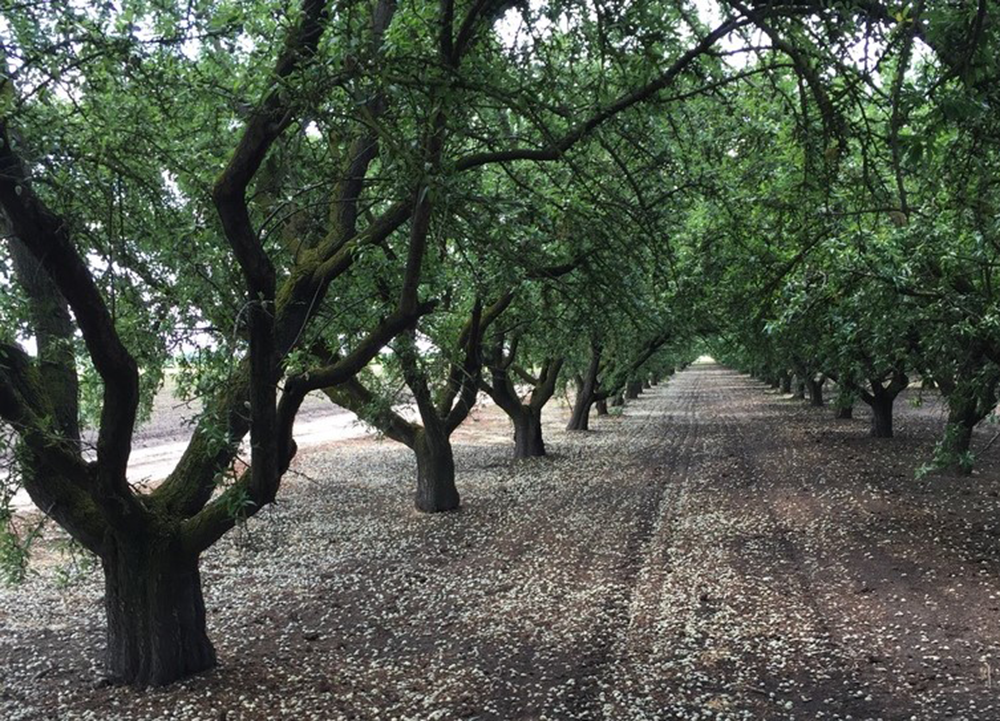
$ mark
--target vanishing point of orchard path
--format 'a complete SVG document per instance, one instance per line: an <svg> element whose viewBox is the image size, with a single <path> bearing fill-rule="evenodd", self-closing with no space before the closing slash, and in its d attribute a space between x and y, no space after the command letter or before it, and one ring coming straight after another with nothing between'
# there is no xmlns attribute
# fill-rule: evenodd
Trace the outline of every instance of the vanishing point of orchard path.
<svg viewBox="0 0 1000 721"><path fill-rule="evenodd" d="M976 478L914 477L914 466L934 440L941 420L931 408L899 408L899 437L888 442L865 437L865 418L841 422L717 365L697 364L630 404L623 417L595 418L595 433L563 433L564 408L545 420L553 457L512 464L497 409L482 410L458 433L456 448L465 508L459 513L426 518L410 511L406 483L411 458L406 451L364 440L339 443L301 457L280 504L252 523L249 536L227 540L205 556L206 599L221 666L210 673L161 690L143 692L93 684L103 626L97 610L101 587L93 576L64 596L46 571L23 587L0 592L0 714L3 718L354 719L999 719L993 664L1000 662L1000 534L997 472L986 457ZM320 492L318 483L342 487L340 494Z"/></svg>

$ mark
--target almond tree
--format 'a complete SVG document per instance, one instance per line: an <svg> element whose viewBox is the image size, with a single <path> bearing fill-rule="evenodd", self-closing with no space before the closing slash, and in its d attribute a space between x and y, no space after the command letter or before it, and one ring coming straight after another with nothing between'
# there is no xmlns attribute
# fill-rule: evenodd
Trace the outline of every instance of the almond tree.
<svg viewBox="0 0 1000 721"><path fill-rule="evenodd" d="M12 342L3 342L0 369L0 416L20 435L23 483L34 503L100 559L104 570L108 673L115 679L139 685L164 684L215 665L215 652L207 635L198 560L201 553L237 523L273 502L282 476L295 452L290 429L304 390L302 379L289 378L278 402L278 385L288 353L295 347L329 286L351 266L359 245L379 241L405 222L415 204L398 203L362 231L343 223L279 275L255 225L246 192L269 150L293 123L298 109L282 82L311 65L329 19L324 3L306 0L297 13L259 101L251 109L238 143L214 184L212 196L226 242L245 282L246 345L229 381L218 390L176 469L155 490L136 489L125 475L140 402L139 364L123 339L121 313L101 285L102 278L81 249L84 243L78 219L54 211L33 178L35 173L24 160L29 140L16 139L10 103L0 125L0 200L28 306L39 310L32 331L40 345L37 359ZM75 365L57 346L68 334L66 307L104 389L94 458L84 455L71 417ZM321 371L328 380L343 381L358 371L389 341L431 307L404 295L397 310L372 327L352 352ZM251 464L218 494L217 479L236 461L240 440L250 432ZM332 202L348 208L357 200L347 182L334 189ZM411 233L410 263L418 268L425 238L418 232ZM141 278L146 268L123 258L120 265ZM1 88L8 99L17 97L11 79Z"/></svg>

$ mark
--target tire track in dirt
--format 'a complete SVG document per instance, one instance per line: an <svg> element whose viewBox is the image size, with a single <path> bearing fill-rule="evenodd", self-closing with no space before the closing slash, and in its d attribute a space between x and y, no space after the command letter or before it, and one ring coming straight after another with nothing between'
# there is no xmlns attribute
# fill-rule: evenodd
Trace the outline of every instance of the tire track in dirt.
<svg viewBox="0 0 1000 721"><path fill-rule="evenodd" d="M772 459L785 457L779 450L788 446L789 412L775 413L765 407L762 388L740 375L719 369L719 379L730 387L725 409L717 409L719 467L713 470L713 491L726 509L731 526L723 534L729 567L735 572L728 591L731 601L743 598L743 630L732 641L749 649L740 655L738 664L751 671L741 684L751 695L732 699L732 709L768 718L909 718L898 714L892 699L875 689L867 665L858 665L855 651L844 648L831 630L828 618L818 603L811 576L807 571L802 537L775 513L773 488L788 476L789 465ZM711 607L712 593L702 592L702 604ZM756 685L751 687L750 676L756 676ZM828 575L837 569L826 568Z"/></svg>
<svg viewBox="0 0 1000 721"><path fill-rule="evenodd" d="M670 550L677 510L685 491L685 481L699 461L703 445L698 406L701 401L703 377L694 371L688 371L675 377L670 383L670 392L657 398L660 424L648 430L656 435L656 441L645 458L637 459L639 470L652 477L661 490L660 500L637 558L638 565L621 633L609 651L609 658L602 685L601 718L651 718L646 700L649 680L648 661L654 654L654 637L649 630L655 625L663 586L669 581L671 562Z"/></svg>
<svg viewBox="0 0 1000 721"><path fill-rule="evenodd" d="M759 421L753 393L739 377L716 367L694 367L679 379L690 393L689 406L695 410L686 425L694 428L697 450L684 449L663 481L671 485L639 577L629 631L617 650L620 666L608 686L618 690L604 718L668 719L707 714L719 718L821 718L854 711L855 718L876 718L883 715L872 698L848 696L844 689L862 688L848 661L840 655L810 597L809 585L799 571L801 560L757 487L767 483L755 466L754 451L780 431Z"/></svg>
<svg viewBox="0 0 1000 721"><path fill-rule="evenodd" d="M606 613L609 623L601 630L599 650L594 659L599 668L586 694L579 695L568 708L575 718L628 718L628 710L617 708L616 699L629 694L621 680L630 660L621 653L622 643L648 620L647 587L656 583L650 571L661 563L665 545L661 542L668 525L662 520L670 515L665 509L675 504L681 485L670 481L679 468L682 476L695 460L698 441L696 407L698 378L684 380L683 375L639 399L637 411L626 412L626 422L631 425L630 443L621 449L619 456L626 464L621 475L655 489L647 503L632 509L636 516L636 526L625 549L625 564L618 579L625 589L608 604Z"/></svg>
<svg viewBox="0 0 1000 721"><path fill-rule="evenodd" d="M816 410L796 425L784 423L784 442L812 450L801 463L778 465L765 455L758 458L762 464L785 470L782 478L761 495L776 519L787 528L802 562L802 577L833 638L861 672L864 694L882 698L885 719L997 719L1000 712L991 684L989 661L1000 656L1000 634L995 630L1000 588L995 572L996 536L975 534L983 525L983 518L960 516L944 488L945 478L917 481L905 467L900 474L900 461L917 462L900 451L921 442L907 434L892 440L866 438L863 429L833 422L826 413ZM973 536L984 541L971 549L967 543ZM986 528L992 526L994 517L987 515ZM781 411L787 420L788 406ZM907 419L905 406L899 412Z"/></svg>
<svg viewBox="0 0 1000 721"><path fill-rule="evenodd" d="M417 519L416 537L408 537L407 564L370 569L364 582L388 605L393 618L428 618L428 609L415 605L419 601L441 611L430 614L442 633L414 622L411 628L376 626L361 618L346 650L360 671L342 682L353 688L363 686L362 669L376 667L426 664L428 677L447 678L449 683L408 688L412 695L422 690L426 706L452 708L445 718L510 719L601 718L602 679L606 677L609 651L627 627L635 576L656 519L664 487L654 461L664 461L664 448L677 449L680 439L664 431L671 426L660 399L673 395L671 386L661 386L629 407L624 418L594 418L594 432L583 434L554 433L548 440L553 457L512 464L501 458L471 465L457 458L466 510L456 515ZM364 700L390 718L395 711L412 713L413 705L400 692L379 691ZM399 584L399 578L414 578L422 590L416 595ZM359 570L346 566L327 572L332 576L355 577ZM376 617L389 615L375 606L369 614ZM510 451L501 445L495 453L505 455ZM393 687L387 678L378 688Z"/></svg>
<svg viewBox="0 0 1000 721"><path fill-rule="evenodd" d="M554 565L573 568L577 578L564 586L577 587L578 596L565 605L560 652L547 656L535 648L530 660L549 669L564 669L564 673L551 676L537 704L509 704L506 710L510 718L600 718L607 699L603 698L611 649L627 628L637 572L657 518L665 489L655 465L663 460L663 446L673 449L672 455L684 456L687 443L686 425L682 438L668 438L663 432L671 420L664 410L665 402L677 395L672 386L661 386L630 407L623 419L599 418L596 433L585 436L579 452L587 458L587 471L594 480L589 483L576 479L576 487L560 499L553 513L551 497L544 504L549 524L562 516L569 528L579 528L579 515L588 517L587 533L569 539L550 527L551 538L538 539L539 518L528 518L519 531L533 540L526 545L536 557L541 549L554 549L562 557ZM501 698L524 697L524 688L511 685L504 689ZM553 559L543 555L540 573L552 573ZM578 478L582 471L577 463L569 471Z"/></svg>

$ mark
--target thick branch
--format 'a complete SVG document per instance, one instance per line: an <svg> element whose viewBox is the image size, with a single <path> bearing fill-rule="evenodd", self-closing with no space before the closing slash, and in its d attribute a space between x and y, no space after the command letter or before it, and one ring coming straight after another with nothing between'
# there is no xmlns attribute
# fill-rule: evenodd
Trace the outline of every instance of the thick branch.
<svg viewBox="0 0 1000 721"><path fill-rule="evenodd" d="M373 414L372 409L376 399L372 392L355 377L339 385L327 387L322 389L332 402L353 412L362 420L373 425L389 438L412 448L414 443L416 426L389 408L380 408Z"/></svg>
<svg viewBox="0 0 1000 721"><path fill-rule="evenodd" d="M10 237L9 244L15 275L28 300L32 328L36 341L41 388L49 399L61 434L75 445L80 443L79 412L79 388L74 347L75 327L69 313L68 304L40 263L16 237Z"/></svg>
<svg viewBox="0 0 1000 721"><path fill-rule="evenodd" d="M119 337L112 318L88 267L71 240L66 221L47 208L31 187L23 163L12 147L6 122L0 120L0 201L12 231L44 268L72 309L92 360L103 381L104 397L97 445L98 467L96 477L99 484L98 498L104 512L121 523L137 517L141 511L127 483L126 472L139 398L137 365Z"/></svg>
<svg viewBox="0 0 1000 721"><path fill-rule="evenodd" d="M559 375L564 364L564 358L558 358L556 359L546 359L539 382L532 391L529 402L529 406L533 409L541 410L554 394L556 389Z"/></svg>

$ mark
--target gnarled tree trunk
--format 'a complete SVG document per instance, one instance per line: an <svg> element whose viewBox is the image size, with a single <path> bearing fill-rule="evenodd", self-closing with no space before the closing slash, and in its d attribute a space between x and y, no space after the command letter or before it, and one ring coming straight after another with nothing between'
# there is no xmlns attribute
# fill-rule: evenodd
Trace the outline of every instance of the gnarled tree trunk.
<svg viewBox="0 0 1000 721"><path fill-rule="evenodd" d="M862 390L860 396L864 402L870 406L872 413L872 418L870 435L879 438L889 438L893 436L893 408L895 399L908 385L908 378L905 373L897 369L893 371L890 382L883 386L884 378L873 375L869 378L870 392Z"/></svg>
<svg viewBox="0 0 1000 721"><path fill-rule="evenodd" d="M514 427L514 458L519 459L544 456L547 452L543 441L541 418L543 408L553 395L563 363L562 358L546 358L537 377L513 365L517 348L516 340L511 346L509 353L504 353L503 335L499 334L494 345L490 364L492 383L482 382L483 387L511 420ZM510 371L512 367L525 379L533 384L529 402L522 402L512 381Z"/></svg>
<svg viewBox="0 0 1000 721"><path fill-rule="evenodd" d="M177 539L131 536L112 541L102 557L105 580L105 606L107 618L107 667L113 680L139 686L160 686L216 666L216 654L206 632L205 612L197 556L184 551Z"/></svg>

